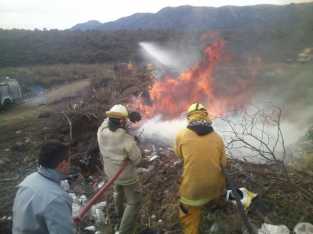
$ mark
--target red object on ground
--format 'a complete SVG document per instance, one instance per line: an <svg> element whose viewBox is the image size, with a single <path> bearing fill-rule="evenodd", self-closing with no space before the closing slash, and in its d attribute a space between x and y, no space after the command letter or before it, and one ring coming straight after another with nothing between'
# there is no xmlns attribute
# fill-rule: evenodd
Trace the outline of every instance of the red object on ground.
<svg viewBox="0 0 313 234"><path fill-rule="evenodd" d="M86 214L89 210L97 201L111 186L115 181L121 174L128 164L128 162L129 161L125 160L122 165L121 167L114 177L113 177L96 192L90 199L85 206L81 208L78 216L74 217L74 219L73 219L75 224L80 224Z"/></svg>

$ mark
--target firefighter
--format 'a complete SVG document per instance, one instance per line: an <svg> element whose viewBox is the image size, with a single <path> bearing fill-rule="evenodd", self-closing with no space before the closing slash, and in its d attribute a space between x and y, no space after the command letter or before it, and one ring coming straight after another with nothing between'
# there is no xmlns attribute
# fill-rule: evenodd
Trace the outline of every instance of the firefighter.
<svg viewBox="0 0 313 234"><path fill-rule="evenodd" d="M187 127L179 132L176 137L176 142L175 149L177 156L183 160L183 172L179 192L180 197L179 216L183 229L183 234L195 234L199 233L199 227L201 215L201 208L207 203L215 201L224 193L225 183L225 179L221 168L226 166L226 161L224 145L222 138L216 133L211 125L211 121L205 107L199 103L194 103L189 108L187 112L187 117L188 123Z"/></svg>
<svg viewBox="0 0 313 234"><path fill-rule="evenodd" d="M134 137L127 132L126 125L127 121L131 116L140 119L137 115L129 114L125 106L119 104L113 106L110 110L105 113L107 117L98 129L97 138L99 147L103 160L104 173L110 178L115 175L125 160L128 160L128 165L116 181L114 187L114 200L116 211L121 220L119 228L119 234L128 234L133 233L140 206L141 199L141 195L139 191L138 179L136 171L136 165L140 162L142 157L141 152Z"/></svg>

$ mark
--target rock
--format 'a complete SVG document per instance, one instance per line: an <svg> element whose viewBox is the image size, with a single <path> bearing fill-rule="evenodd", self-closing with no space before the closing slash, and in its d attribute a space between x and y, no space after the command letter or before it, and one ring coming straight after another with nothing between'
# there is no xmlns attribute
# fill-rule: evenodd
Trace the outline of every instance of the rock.
<svg viewBox="0 0 313 234"><path fill-rule="evenodd" d="M289 228L284 225L277 225L265 224L266 223L262 224L262 225L261 229L258 230L258 234L290 234Z"/></svg>
<svg viewBox="0 0 313 234"><path fill-rule="evenodd" d="M32 140L28 137L25 137L25 138L24 142L27 143L28 143Z"/></svg>
<svg viewBox="0 0 313 234"><path fill-rule="evenodd" d="M309 223L298 223L294 228L294 233L297 234L313 234L313 225Z"/></svg>

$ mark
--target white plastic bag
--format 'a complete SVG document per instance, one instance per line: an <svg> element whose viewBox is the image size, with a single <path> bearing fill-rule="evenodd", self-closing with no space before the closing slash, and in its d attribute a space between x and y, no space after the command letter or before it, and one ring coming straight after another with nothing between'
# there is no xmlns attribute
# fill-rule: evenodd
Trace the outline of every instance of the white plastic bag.
<svg viewBox="0 0 313 234"><path fill-rule="evenodd" d="M297 234L313 234L313 225L309 223L298 223L294 228L294 233Z"/></svg>
<svg viewBox="0 0 313 234"><path fill-rule="evenodd" d="M290 234L289 228L284 225L278 225L264 224L266 223L262 224L261 229L258 230L258 234Z"/></svg>

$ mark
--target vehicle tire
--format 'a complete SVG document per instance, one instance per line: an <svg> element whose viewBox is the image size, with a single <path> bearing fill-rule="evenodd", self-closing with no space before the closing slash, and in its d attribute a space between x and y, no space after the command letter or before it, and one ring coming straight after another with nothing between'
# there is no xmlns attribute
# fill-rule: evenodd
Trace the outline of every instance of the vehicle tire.
<svg viewBox="0 0 313 234"><path fill-rule="evenodd" d="M5 100L2 106L2 109L6 110L7 109L12 105L12 101L9 99L5 99Z"/></svg>

